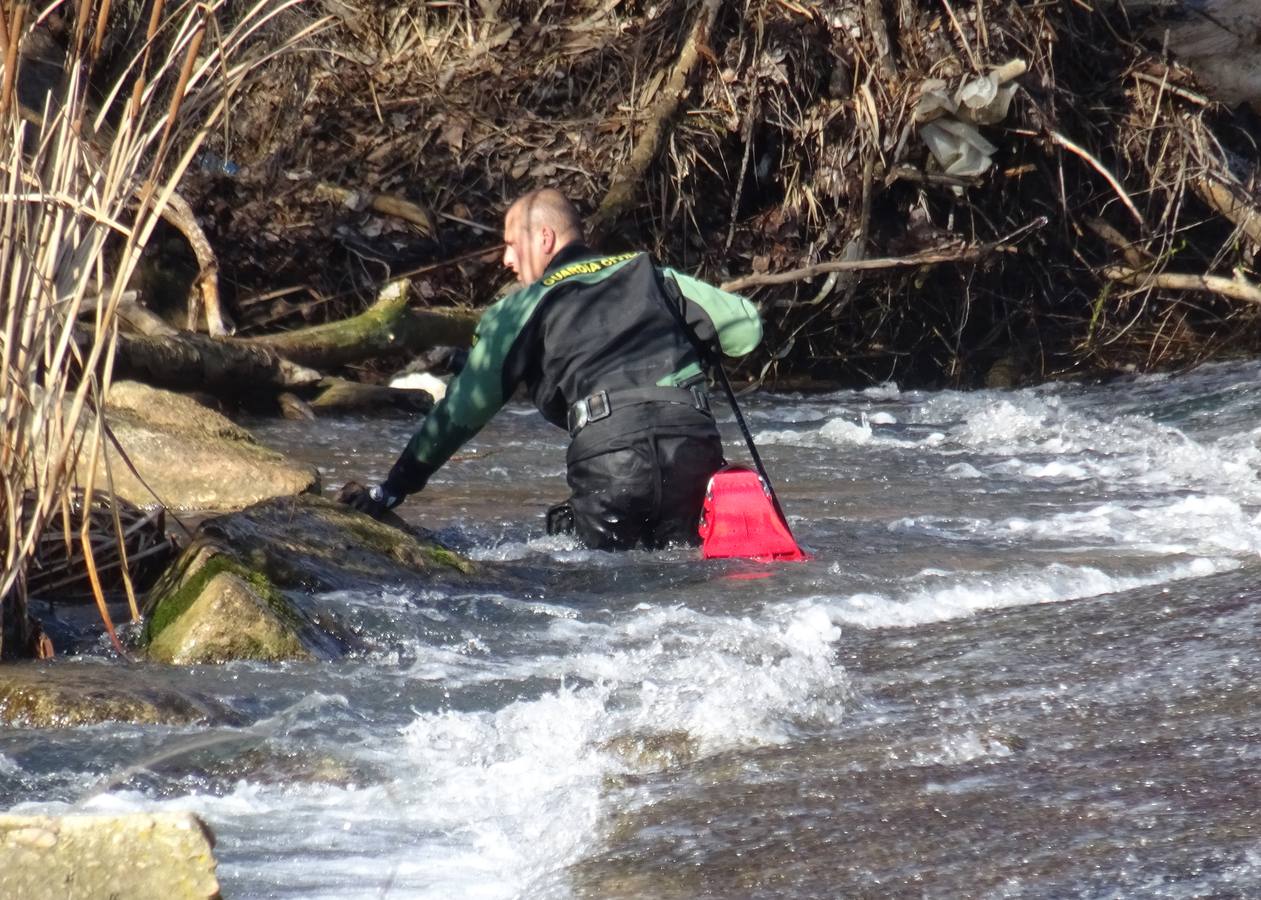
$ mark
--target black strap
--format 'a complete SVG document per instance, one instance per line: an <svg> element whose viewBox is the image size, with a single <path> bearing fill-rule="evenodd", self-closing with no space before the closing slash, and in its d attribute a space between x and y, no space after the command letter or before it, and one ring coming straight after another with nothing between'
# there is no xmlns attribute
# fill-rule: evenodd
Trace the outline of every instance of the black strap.
<svg viewBox="0 0 1261 900"><path fill-rule="evenodd" d="M657 403L684 405L709 413L708 394L703 385L690 387L655 386L599 391L572 403L568 410L567 427L572 437L588 424L607 418L614 411L638 404Z"/></svg>
<svg viewBox="0 0 1261 900"><path fill-rule="evenodd" d="M684 299L676 281L671 277L664 277L659 268L654 267L668 308L673 315L697 353L703 366L707 366L722 384L739 427L747 445L753 462L777 513L787 529L788 523L749 429L738 404L733 390L721 362L721 354L713 352L711 348L702 342L686 321L682 312Z"/></svg>

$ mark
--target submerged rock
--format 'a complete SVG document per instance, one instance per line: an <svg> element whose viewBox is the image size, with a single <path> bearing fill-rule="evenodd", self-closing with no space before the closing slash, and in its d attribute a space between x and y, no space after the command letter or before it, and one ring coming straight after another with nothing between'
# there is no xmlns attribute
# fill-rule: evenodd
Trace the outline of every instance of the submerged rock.
<svg viewBox="0 0 1261 900"><path fill-rule="evenodd" d="M51 663L15 664L0 666L0 722L6 725L45 728L73 727L108 722L178 725L226 718L228 712L213 701L188 696L163 684L150 673L131 667L95 665L75 666Z"/></svg>
<svg viewBox="0 0 1261 900"><path fill-rule="evenodd" d="M699 741L687 732L678 730L658 733L632 733L616 736L602 745L602 749L616 756L631 772L639 773L661 772L691 763L699 753Z"/></svg>
<svg viewBox="0 0 1261 900"><path fill-rule="evenodd" d="M144 483L117 456L117 452L111 445L111 472L116 494L142 507L155 504L155 493L169 509L238 509L264 499L320 490L319 472L312 466L293 462L281 454L259 445L248 431L188 397L132 382L120 382L112 387L106 405L106 419L120 447L143 478Z"/></svg>
<svg viewBox="0 0 1261 900"><path fill-rule="evenodd" d="M109 816L72 815L59 817L14 815L0 815L0 896L33 900L72 900L113 897L135 900L188 900L220 897L212 832L199 818L187 812Z"/></svg>
<svg viewBox="0 0 1261 900"><path fill-rule="evenodd" d="M175 664L214 663L237 659L274 661L336 658L354 646L355 639L319 610L301 592L345 588L364 584L405 583L471 575L475 569L469 561L421 536L376 521L345 506L310 495L273 500L203 522L193 543L151 592L142 640L151 659Z"/></svg>

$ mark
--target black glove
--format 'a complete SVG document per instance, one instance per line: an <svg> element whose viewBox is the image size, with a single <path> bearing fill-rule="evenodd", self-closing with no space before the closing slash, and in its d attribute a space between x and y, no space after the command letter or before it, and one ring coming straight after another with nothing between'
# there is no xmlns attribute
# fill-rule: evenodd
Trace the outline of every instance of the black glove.
<svg viewBox="0 0 1261 900"><path fill-rule="evenodd" d="M404 498L402 494L395 494L383 485L377 485L370 488L352 480L344 485L338 495L337 500L360 512L366 513L375 519L380 519L385 512L400 504Z"/></svg>
<svg viewBox="0 0 1261 900"><path fill-rule="evenodd" d="M387 511L397 506L410 494L422 490L435 468L416 461L408 452L404 452L391 469L385 481L370 488L353 481L347 482L339 493L337 500L378 519Z"/></svg>

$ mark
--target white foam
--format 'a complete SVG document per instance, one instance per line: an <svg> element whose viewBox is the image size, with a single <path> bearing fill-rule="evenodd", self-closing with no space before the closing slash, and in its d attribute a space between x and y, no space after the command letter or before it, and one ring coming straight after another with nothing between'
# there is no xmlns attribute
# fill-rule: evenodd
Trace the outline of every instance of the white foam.
<svg viewBox="0 0 1261 900"><path fill-rule="evenodd" d="M981 391L969 394L943 391L912 410L911 420L921 425L948 424L945 442L921 441L923 448L938 446L946 452L973 451L1006 457L994 470L1032 479L1083 480L1091 478L1114 484L1127 483L1148 488L1167 489L1181 487L1218 490L1243 502L1261 503L1261 451L1253 441L1236 433L1201 442L1172 426L1136 414L1117 416L1090 408L1076 409L1068 400L1053 393L1031 390L1015 392Z"/></svg>
<svg viewBox="0 0 1261 900"><path fill-rule="evenodd" d="M863 413L857 423L844 416L830 418L816 430L806 431L785 430L775 431L771 430L759 432L755 437L757 445L783 445L820 448L872 446L895 447L914 447L916 442L888 434L877 434L873 432L870 419Z"/></svg>
<svg viewBox="0 0 1261 900"><path fill-rule="evenodd" d="M828 602L827 607L834 620L867 628L894 627L911 627L969 616L981 611L1009 607L1089 598L1237 569L1241 564L1237 559L1228 558L1200 559L1158 566L1139 575L1113 575L1091 566L1072 566L1056 563L1041 569L997 575L962 574L950 579L943 585L911 586L903 592L885 593L858 593Z"/></svg>
<svg viewBox="0 0 1261 900"><path fill-rule="evenodd" d="M407 804L432 810L433 824L452 838L456 865L470 853L499 873L497 884L512 896L523 896L586 852L595 836L604 779L635 764L606 751L609 741L621 735L685 733L702 754L740 745L789 741L793 723L837 720L849 691L845 672L831 659L839 631L823 605L795 605L770 608L758 619L711 616L682 607L646 606L624 621L605 624L567 620L552 622L548 636L583 652L517 658L499 674L517 679L533 676L581 680L583 686L567 686L535 699L518 701L496 711L422 713L403 731L419 774Z"/></svg>
<svg viewBox="0 0 1261 900"><path fill-rule="evenodd" d="M1075 541L1096 545L1104 543L1151 553L1196 555L1237 554L1241 556L1261 554L1261 518L1248 512L1231 498L1211 495L1184 497L1144 506L1126 506L1110 503L1079 510L1055 514L1043 520L1013 517L992 524L989 529L992 533L1020 533L1028 541Z"/></svg>
<svg viewBox="0 0 1261 900"><path fill-rule="evenodd" d="M869 399L886 401L900 399L903 395L897 384L890 382L885 382L880 385L865 389L861 392L862 396Z"/></svg>

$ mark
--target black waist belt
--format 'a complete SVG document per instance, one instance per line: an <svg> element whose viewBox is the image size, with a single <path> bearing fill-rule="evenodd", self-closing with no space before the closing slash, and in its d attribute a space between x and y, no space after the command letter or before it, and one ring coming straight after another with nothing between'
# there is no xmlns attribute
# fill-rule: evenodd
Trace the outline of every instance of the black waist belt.
<svg viewBox="0 0 1261 900"><path fill-rule="evenodd" d="M613 411L640 404L657 403L669 403L689 406L707 413L711 412L708 393L701 384L690 388L676 387L658 387L630 388L611 391L601 390L575 402L569 407L567 423L571 437L575 436L588 424L609 417Z"/></svg>

